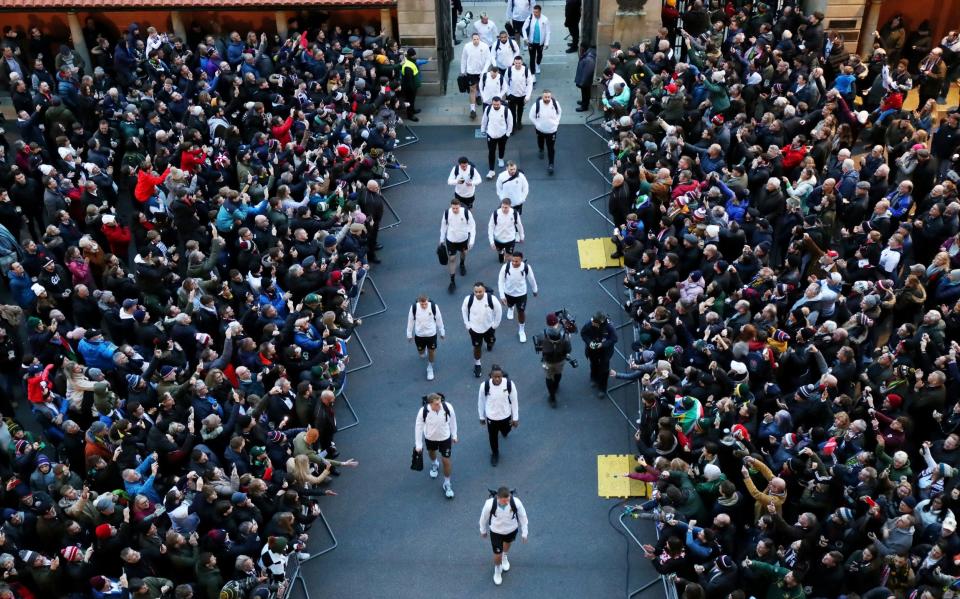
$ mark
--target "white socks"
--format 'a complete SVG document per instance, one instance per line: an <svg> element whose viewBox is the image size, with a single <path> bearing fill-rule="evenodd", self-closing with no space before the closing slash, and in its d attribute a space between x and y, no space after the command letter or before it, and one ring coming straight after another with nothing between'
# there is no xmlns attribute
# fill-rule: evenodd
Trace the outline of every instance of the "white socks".
<svg viewBox="0 0 960 599"><path fill-rule="evenodd" d="M471 111L475 111L476 109L476 104L471 104L470 107Z"/></svg>

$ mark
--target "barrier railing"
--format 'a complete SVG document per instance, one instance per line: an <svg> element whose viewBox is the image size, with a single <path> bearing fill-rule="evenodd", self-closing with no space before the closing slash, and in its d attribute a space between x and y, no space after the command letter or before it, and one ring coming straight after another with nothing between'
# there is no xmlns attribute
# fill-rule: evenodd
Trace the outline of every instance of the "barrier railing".
<svg viewBox="0 0 960 599"><path fill-rule="evenodd" d="M607 389L606 397L633 430L638 432L637 420L631 417L621 407L613 396L615 391L634 385L637 391L637 416L642 413L641 387L638 381L625 381ZM625 599L631 599L655 586L658 582L662 585L665 599L678 599L674 576L659 575L634 590L629 590L629 580ZM605 283L611 279L626 276L626 268L602 277L597 281L598 285L611 300L623 311L622 299L608 289ZM617 226L605 213L595 205L599 200L609 197L606 193L587 200L588 205L611 226ZM594 163L600 156L609 156L609 150L588 157L587 162L609 185L612 181L605 172ZM602 114L597 117L588 117L585 127L606 142L609 138L593 126L604 118ZM629 537L641 548L644 546L624 522L627 512L623 512L619 518L619 523ZM638 340L638 330L632 318L617 326L617 331L631 325L634 343ZM628 363L627 357L615 346L615 351ZM660 531L655 525L655 529L658 539ZM629 563L628 561L627 574L629 579Z"/></svg>
<svg viewBox="0 0 960 599"><path fill-rule="evenodd" d="M406 129L407 134L403 136L403 140L396 144L395 149L397 149L417 143L421 140L420 139L412 128L405 122L401 125L400 129ZM401 139L400 130L397 130L397 139Z"/></svg>

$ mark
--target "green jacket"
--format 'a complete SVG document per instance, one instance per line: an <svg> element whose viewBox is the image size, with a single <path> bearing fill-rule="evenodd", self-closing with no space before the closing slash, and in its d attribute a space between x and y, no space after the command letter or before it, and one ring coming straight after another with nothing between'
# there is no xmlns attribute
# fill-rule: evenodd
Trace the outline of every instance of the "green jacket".
<svg viewBox="0 0 960 599"><path fill-rule="evenodd" d="M730 102L726 87L722 85L716 84L706 79L703 84L708 91L714 114L724 112L730 108Z"/></svg>
<svg viewBox="0 0 960 599"><path fill-rule="evenodd" d="M785 584L784 579L785 575L791 571L787 568L768 564L760 562L752 561L750 567L751 569L771 579L771 583L766 594L766 599L806 599L805 593L800 585L789 589Z"/></svg>
<svg viewBox="0 0 960 599"><path fill-rule="evenodd" d="M198 599L219 599L220 591L224 583L218 567L211 570L197 563L195 568L197 579L197 584L200 590Z"/></svg>
<svg viewBox="0 0 960 599"><path fill-rule="evenodd" d="M702 500L689 476L685 473L677 471L669 471L669 483L679 486L685 497L683 505L678 506L678 510L685 516L687 520L694 519L701 521L705 521L707 514Z"/></svg>

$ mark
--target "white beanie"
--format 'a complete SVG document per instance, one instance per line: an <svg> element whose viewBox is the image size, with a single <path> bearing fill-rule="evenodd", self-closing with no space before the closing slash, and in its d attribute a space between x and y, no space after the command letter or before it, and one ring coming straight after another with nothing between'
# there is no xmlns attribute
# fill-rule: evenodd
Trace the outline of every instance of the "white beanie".
<svg viewBox="0 0 960 599"><path fill-rule="evenodd" d="M722 473L720 468L713 464L707 464L704 468L703 474L705 479L708 481L712 481L716 480L720 477Z"/></svg>
<svg viewBox="0 0 960 599"><path fill-rule="evenodd" d="M44 286L38 283L31 284L31 289L35 296L39 296L46 291Z"/></svg>

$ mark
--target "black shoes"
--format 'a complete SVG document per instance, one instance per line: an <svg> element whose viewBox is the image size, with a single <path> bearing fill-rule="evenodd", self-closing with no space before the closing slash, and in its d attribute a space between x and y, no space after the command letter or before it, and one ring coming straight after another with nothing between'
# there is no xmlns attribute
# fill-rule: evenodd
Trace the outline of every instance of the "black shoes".
<svg viewBox="0 0 960 599"><path fill-rule="evenodd" d="M460 265L459 266L459 273L462 277L466 275L466 271L465 264L461 261Z"/></svg>
<svg viewBox="0 0 960 599"><path fill-rule="evenodd" d="M611 254L610 253L610 258L613 259L618 259L623 257L623 254L618 251Z"/></svg>
<svg viewBox="0 0 960 599"><path fill-rule="evenodd" d="M482 373L482 366L479 364L475 364L474 367L474 374L475 378L480 378Z"/></svg>
<svg viewBox="0 0 960 599"><path fill-rule="evenodd" d="M549 164L547 170L549 175L553 175L554 173L554 166L553 164Z"/></svg>
<svg viewBox="0 0 960 599"><path fill-rule="evenodd" d="M406 120L414 122L419 122L419 118L413 115L409 115Z"/></svg>
<svg viewBox="0 0 960 599"><path fill-rule="evenodd" d="M577 112L585 112L589 110L590 109L581 105L577 105L579 106L574 110Z"/></svg>
<svg viewBox="0 0 960 599"><path fill-rule="evenodd" d="M455 281L453 277L452 276L448 286L448 292L452 294L453 293L454 293L456 289L456 285Z"/></svg>
<svg viewBox="0 0 960 599"><path fill-rule="evenodd" d="M491 454L491 456L490 460L491 466L496 467L498 464L499 459L499 455L497 454Z"/></svg>
<svg viewBox="0 0 960 599"><path fill-rule="evenodd" d="M575 46L571 46L564 52L569 53L574 53L578 52L578 48Z"/></svg>
<svg viewBox="0 0 960 599"><path fill-rule="evenodd" d="M493 350L494 344L492 343L488 343L487 346L487 351L490 352Z"/></svg>
<svg viewBox="0 0 960 599"><path fill-rule="evenodd" d="M598 390L596 395L597 399L601 400L605 398L606 394L606 390Z"/></svg>
<svg viewBox="0 0 960 599"><path fill-rule="evenodd" d="M554 394L550 394L548 398L548 402L551 408L556 408L557 406L557 402L556 397Z"/></svg>
<svg viewBox="0 0 960 599"><path fill-rule="evenodd" d="M517 124L517 125L515 128L516 131L519 131L523 129L523 125L521 124Z"/></svg>
<svg viewBox="0 0 960 599"><path fill-rule="evenodd" d="M544 157L544 150L540 149L538 152L538 157L539 159L543 159Z"/></svg>
<svg viewBox="0 0 960 599"><path fill-rule="evenodd" d="M476 111L475 109L471 109L470 113L470 117L471 119L475 119L477 115Z"/></svg>

